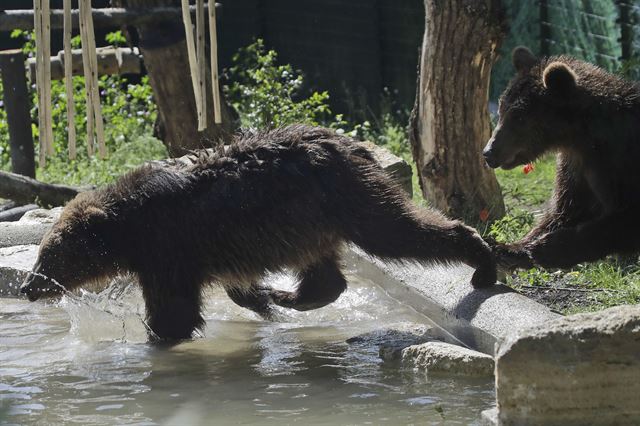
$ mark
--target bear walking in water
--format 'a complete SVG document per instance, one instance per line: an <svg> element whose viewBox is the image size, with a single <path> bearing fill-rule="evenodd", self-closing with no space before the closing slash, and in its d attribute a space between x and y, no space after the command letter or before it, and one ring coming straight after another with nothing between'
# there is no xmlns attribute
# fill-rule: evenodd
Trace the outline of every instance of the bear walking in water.
<svg viewBox="0 0 640 426"><path fill-rule="evenodd" d="M298 125L261 133L240 135L229 149L200 155L193 165L179 168L144 166L126 175L110 186L80 195L66 206L59 220L44 238L34 270L20 289L32 300L59 290L53 280L70 290L92 280L109 277L122 272L134 272L142 286L149 326L158 337L164 339L189 338L194 330L203 326L201 293L206 283L218 283L224 287L232 300L267 317L272 304L299 310L315 309L334 302L347 286L339 265L340 251L345 242L352 242L371 254L385 259L448 263L463 262L476 269L471 282L476 287L491 286L496 280L495 262L490 248L474 230L433 210L416 208L361 144L326 129ZM286 267L298 274L299 282L295 292L277 291L258 285L267 271L279 271Z"/></svg>
<svg viewBox="0 0 640 426"><path fill-rule="evenodd" d="M527 48L514 49L513 60L517 73L500 99L498 123L484 151L487 163L492 167L512 168L532 161L550 150L558 153L556 185L550 209L529 234L516 244L495 246L500 265L508 269L520 267L529 268L535 264L545 267L570 267L585 261L593 261L614 253L632 253L640 251L640 225L637 220L640 206L640 85L610 74L591 64L567 57L536 58Z"/></svg>

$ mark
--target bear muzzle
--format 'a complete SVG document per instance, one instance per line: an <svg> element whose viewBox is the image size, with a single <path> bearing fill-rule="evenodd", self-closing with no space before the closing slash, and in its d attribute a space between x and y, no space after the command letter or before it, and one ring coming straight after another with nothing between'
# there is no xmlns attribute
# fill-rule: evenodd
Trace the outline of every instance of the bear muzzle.
<svg viewBox="0 0 640 426"><path fill-rule="evenodd" d="M496 168L500 166L500 162L493 149L492 150L492 145L491 140L487 145L483 151L483 156L488 166L495 169Z"/></svg>
<svg viewBox="0 0 640 426"><path fill-rule="evenodd" d="M49 296L62 293L63 290L50 279L42 275L35 273L30 273L20 287L20 292L27 296L28 300L33 302L44 296Z"/></svg>

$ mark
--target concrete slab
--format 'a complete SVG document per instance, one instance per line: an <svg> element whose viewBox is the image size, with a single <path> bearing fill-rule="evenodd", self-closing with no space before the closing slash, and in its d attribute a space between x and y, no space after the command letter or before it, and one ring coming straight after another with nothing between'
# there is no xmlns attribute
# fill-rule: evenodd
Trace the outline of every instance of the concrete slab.
<svg viewBox="0 0 640 426"><path fill-rule="evenodd" d="M51 210L39 209L29 211L22 216L21 219L15 222L0 222L0 247L9 247L21 245L39 244L43 236L59 216L62 210L60 207Z"/></svg>
<svg viewBox="0 0 640 426"><path fill-rule="evenodd" d="M32 267L36 260L39 246L37 245L21 245L17 246L0 248L0 297L15 297L19 295L19 287Z"/></svg>
<svg viewBox="0 0 640 426"><path fill-rule="evenodd" d="M476 290L469 284L474 269L463 265L449 267L435 266L427 267L415 264L390 264L371 257L355 247L348 250L346 262L362 276L383 287L391 296L424 314L469 347L493 356L496 343L503 340L513 331L540 324L561 317L544 306L526 297L503 285L496 285L487 289Z"/></svg>

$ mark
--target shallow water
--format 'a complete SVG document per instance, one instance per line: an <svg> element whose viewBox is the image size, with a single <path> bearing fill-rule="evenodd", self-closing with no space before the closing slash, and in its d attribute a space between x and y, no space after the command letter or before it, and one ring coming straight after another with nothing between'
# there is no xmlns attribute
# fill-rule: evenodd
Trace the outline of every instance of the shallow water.
<svg viewBox="0 0 640 426"><path fill-rule="evenodd" d="M430 323L428 319L390 298L376 285L350 275L350 288L333 305L314 311L301 313L282 310L279 322L264 322L252 313L236 306L218 289L207 295L207 325L204 336L165 350L147 344L141 296L136 286L120 282L99 294L85 293L79 297L65 296L60 302L34 303L12 299L0 299L0 424L72 424L95 425L130 424L382 424L478 424L480 411L490 407L494 400L493 382L488 379L468 380L413 372L398 365L382 362L378 355L379 345L393 338L380 331L386 329L412 330ZM292 283L286 276L270 277L271 285L289 289Z"/></svg>

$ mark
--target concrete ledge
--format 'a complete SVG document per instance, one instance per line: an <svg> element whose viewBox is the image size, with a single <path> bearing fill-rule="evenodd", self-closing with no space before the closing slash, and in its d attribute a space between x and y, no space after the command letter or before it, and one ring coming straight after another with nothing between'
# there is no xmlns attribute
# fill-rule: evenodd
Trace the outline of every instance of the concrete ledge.
<svg viewBox="0 0 640 426"><path fill-rule="evenodd" d="M53 224L61 214L62 208L58 207L50 210L42 209L37 209L26 212L17 222L0 222L0 247L9 247L21 245L39 244L42 238L46 232Z"/></svg>
<svg viewBox="0 0 640 426"><path fill-rule="evenodd" d="M20 245L18 246L0 248L0 297L15 297L19 295L19 287L36 261L39 245Z"/></svg>
<svg viewBox="0 0 640 426"><path fill-rule="evenodd" d="M526 297L503 285L496 285L488 289L476 290L471 287L470 282L473 270L465 265L449 267L436 266L426 267L415 264L390 264L371 257L354 247L347 251L346 262L357 270L358 274L374 282L384 288L391 296L415 309L428 317L469 347L493 356L496 343L503 340L513 331L547 322L562 316L552 312L546 307Z"/></svg>

